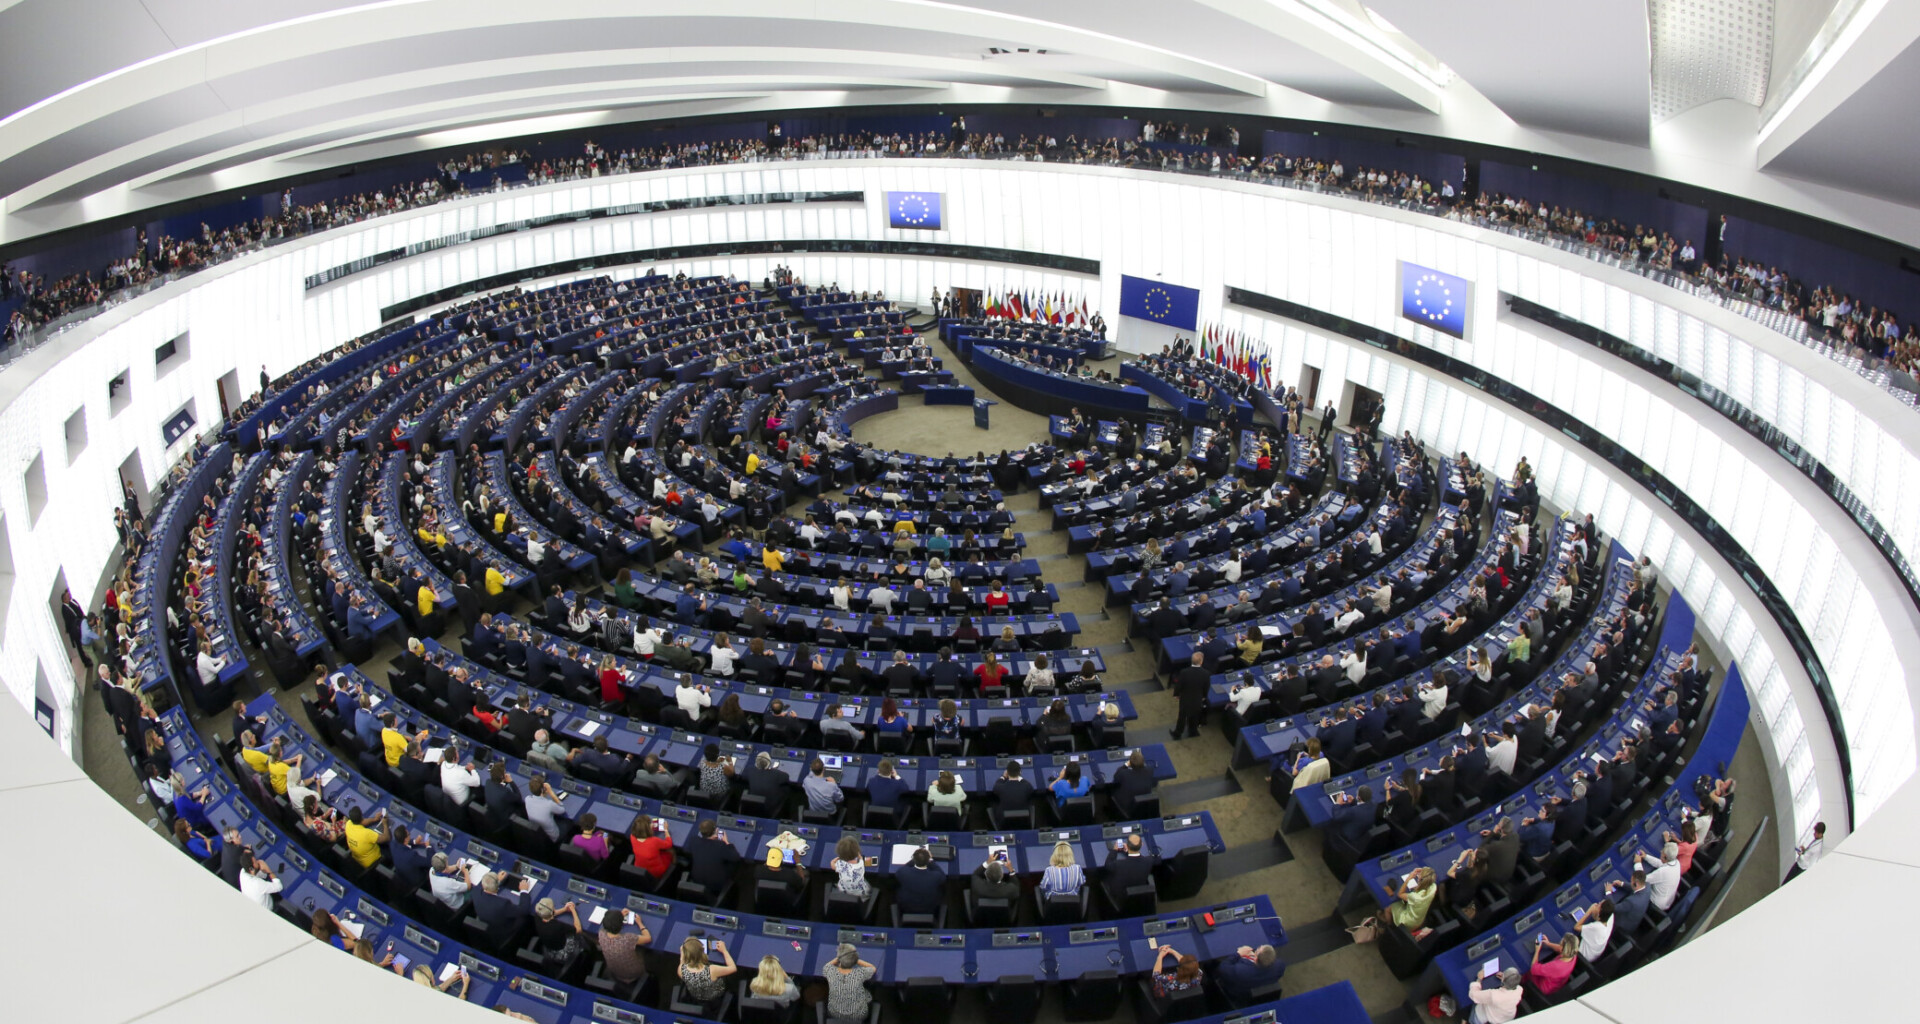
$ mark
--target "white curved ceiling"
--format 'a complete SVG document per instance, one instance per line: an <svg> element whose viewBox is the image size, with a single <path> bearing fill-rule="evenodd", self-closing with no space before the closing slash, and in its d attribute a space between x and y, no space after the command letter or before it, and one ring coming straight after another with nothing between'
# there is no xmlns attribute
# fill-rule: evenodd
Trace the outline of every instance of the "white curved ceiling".
<svg viewBox="0 0 1920 1024"><path fill-rule="evenodd" d="M1781 73L1810 56L1773 26L1804 34L1824 21L1870 23L1877 47L1908 27L1899 0L1590 0L1572 5L1528 0L1212 0L649 0L384 0L0 0L0 240L342 164L511 134L515 128L588 126L649 118L847 105L1010 103L1106 105L1295 117L1446 135L1687 176L1678 159L1702 115L1656 131L1656 121L1720 96L1700 157L1751 175L1821 121L1851 98L1873 76ZM1775 89L1827 94L1768 121L1764 151L1759 120L1771 69ZM1875 180L1873 191L1902 202L1920 201L1920 186ZM1861 34L1825 33L1844 56ZM1834 174L1833 181L1859 190L1859 175ZM1804 147L1794 154L1795 173L1808 176ZM1727 121L1739 145L1727 152ZM1826 131L1819 152L1835 151Z"/></svg>

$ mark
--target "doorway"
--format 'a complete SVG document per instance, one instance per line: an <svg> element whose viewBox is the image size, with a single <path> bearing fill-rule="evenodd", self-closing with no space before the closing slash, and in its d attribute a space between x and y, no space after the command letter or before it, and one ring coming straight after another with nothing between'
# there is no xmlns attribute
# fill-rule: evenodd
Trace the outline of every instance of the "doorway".
<svg viewBox="0 0 1920 1024"><path fill-rule="evenodd" d="M218 378L216 384L222 424L228 422L231 417L231 410L240 403L241 397L237 368Z"/></svg>
<svg viewBox="0 0 1920 1024"><path fill-rule="evenodd" d="M982 293L980 289L956 287L951 290L954 298L955 308L955 317L977 317L981 311Z"/></svg>
<svg viewBox="0 0 1920 1024"><path fill-rule="evenodd" d="M1358 433L1364 433L1370 437L1374 436L1384 409L1384 398L1382 394L1371 389L1355 385L1349 404L1349 419L1348 426Z"/></svg>
<svg viewBox="0 0 1920 1024"><path fill-rule="evenodd" d="M1321 369L1311 365L1303 364L1298 390L1306 408L1312 410L1318 408L1318 388L1320 384Z"/></svg>

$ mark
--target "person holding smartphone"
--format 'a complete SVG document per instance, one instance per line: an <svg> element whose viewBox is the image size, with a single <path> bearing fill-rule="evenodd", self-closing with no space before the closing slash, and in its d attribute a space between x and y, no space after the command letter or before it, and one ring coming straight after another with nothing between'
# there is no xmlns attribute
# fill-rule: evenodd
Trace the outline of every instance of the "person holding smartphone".
<svg viewBox="0 0 1920 1024"><path fill-rule="evenodd" d="M837 874L836 888L843 893L865 899L871 891L869 883L865 877L866 869L876 864L876 858L864 857L858 840L850 834L843 834L838 841L831 866Z"/></svg>
<svg viewBox="0 0 1920 1024"><path fill-rule="evenodd" d="M723 995L725 988L723 979L737 972L737 966L721 939L703 940L698 937L690 937L683 942L680 952L681 960L678 972L681 983L690 998L702 1004L711 1004ZM722 959L721 963L711 963L708 950Z"/></svg>

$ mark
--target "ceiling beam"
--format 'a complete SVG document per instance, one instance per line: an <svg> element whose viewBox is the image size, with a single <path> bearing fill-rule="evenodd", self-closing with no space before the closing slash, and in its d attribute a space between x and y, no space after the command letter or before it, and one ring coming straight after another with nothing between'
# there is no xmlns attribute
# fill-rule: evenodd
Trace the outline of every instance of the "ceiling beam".
<svg viewBox="0 0 1920 1024"><path fill-rule="evenodd" d="M1825 26L1821 34L1833 33L1832 41L1787 96L1760 127L1757 155L1758 166L1766 167L1831 114L1920 37L1920 4L1907 0L1861 0L1843 26ZM1888 125L1889 130L1900 130L1897 125ZM1842 4L1836 14L1846 10Z"/></svg>

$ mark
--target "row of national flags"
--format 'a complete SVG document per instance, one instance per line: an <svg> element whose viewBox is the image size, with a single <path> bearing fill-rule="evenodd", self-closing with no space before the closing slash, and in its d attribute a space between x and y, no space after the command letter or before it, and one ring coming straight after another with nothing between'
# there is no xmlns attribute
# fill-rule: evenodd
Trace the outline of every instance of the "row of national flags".
<svg viewBox="0 0 1920 1024"><path fill-rule="evenodd" d="M1062 293L1035 293L1023 291L996 292L989 289L984 300L985 316L992 319L1001 319L1069 326L1085 326L1091 319L1084 297L1076 302Z"/></svg>
<svg viewBox="0 0 1920 1024"><path fill-rule="evenodd" d="M1195 348L1199 358L1213 363L1243 377L1261 390L1272 391L1272 368L1265 344L1260 344L1238 331L1210 323L1202 331Z"/></svg>

